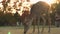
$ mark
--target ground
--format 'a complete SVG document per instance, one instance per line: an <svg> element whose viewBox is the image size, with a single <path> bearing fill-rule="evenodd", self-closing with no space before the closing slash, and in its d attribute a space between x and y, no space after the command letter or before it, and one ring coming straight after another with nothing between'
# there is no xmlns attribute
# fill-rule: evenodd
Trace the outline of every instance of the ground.
<svg viewBox="0 0 60 34"><path fill-rule="evenodd" d="M14 34L23 34L23 28L17 27L0 27L0 34L9 34L7 33ZM60 34L60 28L54 27L52 27L51 30L51 34ZM43 34L48 34L48 28L46 26ZM32 32L32 28L30 28L27 34L31 34ZM36 34L37 34L37 27L35 33ZM41 27L40 30L41 32Z"/></svg>

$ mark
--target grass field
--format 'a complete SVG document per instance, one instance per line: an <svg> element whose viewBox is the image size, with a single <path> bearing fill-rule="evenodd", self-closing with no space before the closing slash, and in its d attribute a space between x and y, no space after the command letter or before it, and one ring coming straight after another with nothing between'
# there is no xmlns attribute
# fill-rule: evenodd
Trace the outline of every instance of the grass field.
<svg viewBox="0 0 60 34"><path fill-rule="evenodd" d="M23 30L24 32L23 27L0 27L0 34L8 34L9 31L10 33L11 34L23 34ZM60 34L60 28L52 27L51 29L51 33L49 34ZM43 34L48 34L48 28L46 26ZM30 27L29 32L28 30L27 34L31 34L32 32L32 27ZM35 34L39 33L37 31L37 27L35 33ZM41 32L41 27L40 30Z"/></svg>

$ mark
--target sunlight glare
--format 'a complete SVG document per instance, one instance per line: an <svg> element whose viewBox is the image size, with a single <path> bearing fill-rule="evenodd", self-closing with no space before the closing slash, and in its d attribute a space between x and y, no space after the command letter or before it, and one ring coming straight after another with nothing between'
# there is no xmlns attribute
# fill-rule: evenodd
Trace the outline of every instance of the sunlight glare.
<svg viewBox="0 0 60 34"><path fill-rule="evenodd" d="M2 0L0 0L1 3Z"/></svg>
<svg viewBox="0 0 60 34"><path fill-rule="evenodd" d="M37 3L39 1L43 1L49 4L57 3L55 2L58 0L30 0L32 4Z"/></svg>

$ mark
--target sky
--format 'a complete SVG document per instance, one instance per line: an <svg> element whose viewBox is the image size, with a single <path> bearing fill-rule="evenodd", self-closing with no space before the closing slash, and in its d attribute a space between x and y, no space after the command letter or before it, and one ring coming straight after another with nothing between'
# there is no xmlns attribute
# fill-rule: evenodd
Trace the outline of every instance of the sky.
<svg viewBox="0 0 60 34"><path fill-rule="evenodd" d="M49 3L53 3L57 1L55 0L29 0L32 2L30 3L35 3L39 1L44 1ZM17 1L15 0L10 0L13 1ZM2 0L0 0L1 3Z"/></svg>
<svg viewBox="0 0 60 34"><path fill-rule="evenodd" d="M43 1L51 4L51 3L55 3L57 1L55 0L29 0L33 3L35 3L39 1Z"/></svg>

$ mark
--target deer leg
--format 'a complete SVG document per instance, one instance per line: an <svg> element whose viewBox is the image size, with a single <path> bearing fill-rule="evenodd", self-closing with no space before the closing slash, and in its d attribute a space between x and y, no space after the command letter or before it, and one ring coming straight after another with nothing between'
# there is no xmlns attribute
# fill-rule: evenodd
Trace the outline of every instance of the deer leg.
<svg viewBox="0 0 60 34"><path fill-rule="evenodd" d="M37 25L38 30L38 34L40 34L39 28L40 18L39 16L38 18L38 22L37 20L38 26Z"/></svg>
<svg viewBox="0 0 60 34"><path fill-rule="evenodd" d="M48 33L50 33L51 25L51 20L50 13L48 13L48 24L49 28Z"/></svg>
<svg viewBox="0 0 60 34"><path fill-rule="evenodd" d="M33 21L33 34L34 34L35 30L35 25L37 21L35 20L37 20L36 17Z"/></svg>
<svg viewBox="0 0 60 34"><path fill-rule="evenodd" d="M46 20L43 16L42 18L44 23L43 24L41 33L43 34L44 29L46 22Z"/></svg>
<svg viewBox="0 0 60 34"><path fill-rule="evenodd" d="M35 30L35 25L33 25L33 30L31 34L34 34Z"/></svg>
<svg viewBox="0 0 60 34"><path fill-rule="evenodd" d="M35 30L35 25L33 25L33 34L34 34Z"/></svg>
<svg viewBox="0 0 60 34"><path fill-rule="evenodd" d="M51 23L51 18L48 19L49 24L48 22L49 28L48 33L50 33Z"/></svg>

